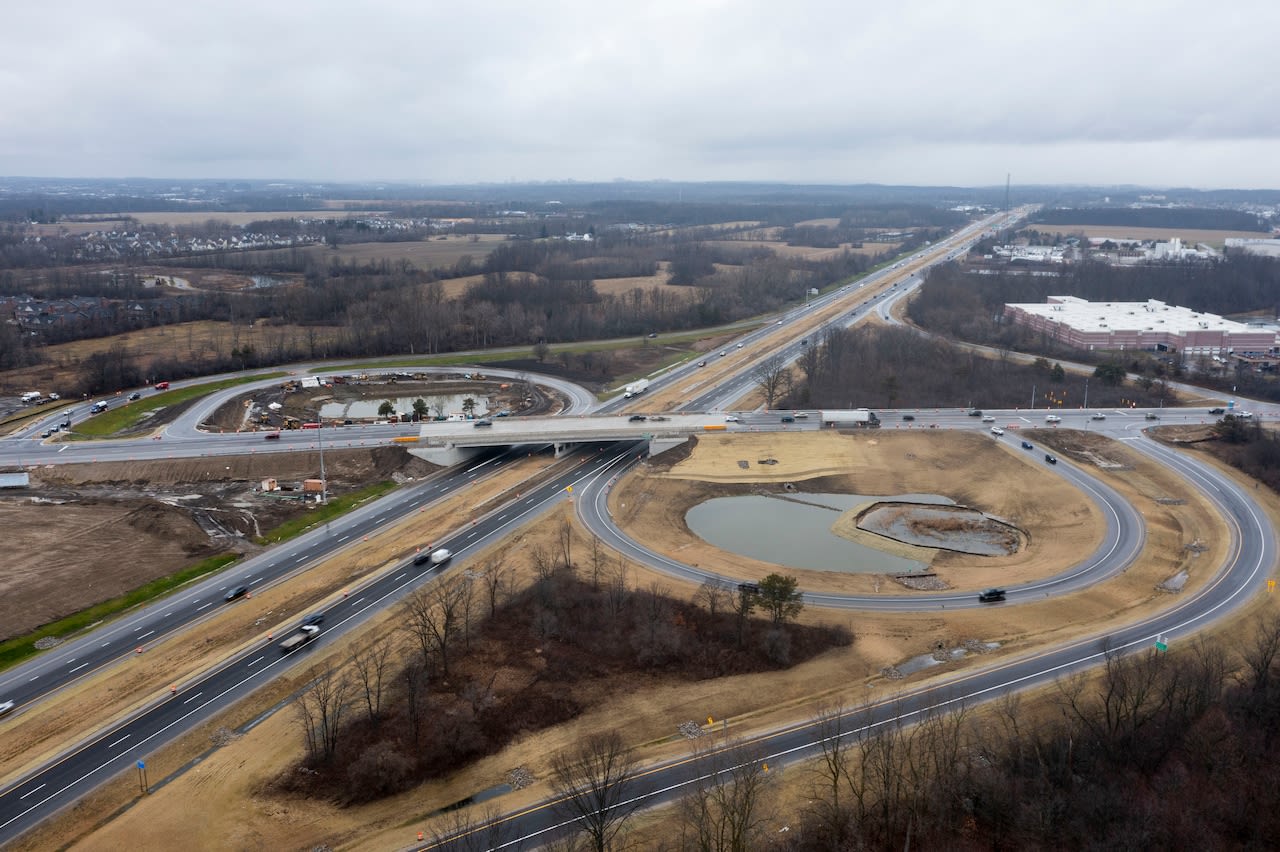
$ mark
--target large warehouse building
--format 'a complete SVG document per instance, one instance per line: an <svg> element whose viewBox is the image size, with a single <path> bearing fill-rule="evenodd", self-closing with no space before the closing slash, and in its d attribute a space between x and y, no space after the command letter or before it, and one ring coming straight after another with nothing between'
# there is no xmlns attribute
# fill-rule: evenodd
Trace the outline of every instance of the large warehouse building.
<svg viewBox="0 0 1280 852"><path fill-rule="evenodd" d="M1169 305L1154 299L1143 302L1092 302L1072 296L1050 296L1046 303L1010 303L1005 305L1005 317L1016 323L1044 333L1068 345L1085 350L1101 349L1110 350L1140 349L1166 351L1175 350L1188 356L1267 355L1277 351L1276 331L1247 325L1212 314Z"/></svg>

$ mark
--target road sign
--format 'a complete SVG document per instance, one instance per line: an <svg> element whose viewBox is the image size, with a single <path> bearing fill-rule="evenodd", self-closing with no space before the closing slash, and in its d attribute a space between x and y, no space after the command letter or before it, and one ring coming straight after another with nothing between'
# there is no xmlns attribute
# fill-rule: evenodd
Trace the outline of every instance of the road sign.
<svg viewBox="0 0 1280 852"><path fill-rule="evenodd" d="M1168 646L1163 636L1159 635L1155 638L1154 646L1157 651L1163 652L1167 651Z"/></svg>

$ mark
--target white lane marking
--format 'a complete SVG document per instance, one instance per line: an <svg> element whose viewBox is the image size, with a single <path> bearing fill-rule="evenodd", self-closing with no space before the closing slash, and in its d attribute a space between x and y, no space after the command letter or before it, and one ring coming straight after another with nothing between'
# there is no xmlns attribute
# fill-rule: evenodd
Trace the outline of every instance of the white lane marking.
<svg viewBox="0 0 1280 852"><path fill-rule="evenodd" d="M155 632L156 631L152 630L137 637L138 639L142 639L155 633Z"/></svg>
<svg viewBox="0 0 1280 852"><path fill-rule="evenodd" d="M349 535L339 538L338 541L339 543L343 542L349 539L350 537Z"/></svg>
<svg viewBox="0 0 1280 852"><path fill-rule="evenodd" d="M394 580L399 580L406 576L407 571L406 573L402 573L402 574L395 577Z"/></svg>
<svg viewBox="0 0 1280 852"><path fill-rule="evenodd" d="M262 661L265 658L260 656L247 664L249 668Z"/></svg>
<svg viewBox="0 0 1280 852"><path fill-rule="evenodd" d="M197 692L183 702L184 705L189 703L199 697L204 693L201 692Z"/></svg>
<svg viewBox="0 0 1280 852"><path fill-rule="evenodd" d="M71 669L69 673L73 673L85 667L89 664L87 662L82 664Z"/></svg>
<svg viewBox="0 0 1280 852"><path fill-rule="evenodd" d="M38 791L46 786L46 783L42 783L36 787L19 797L20 800L24 799Z"/></svg>
<svg viewBox="0 0 1280 852"><path fill-rule="evenodd" d="M131 734L126 734L126 735L108 745L108 748L113 748L124 741L132 736Z"/></svg>
<svg viewBox="0 0 1280 852"><path fill-rule="evenodd" d="M295 564L298 564L303 562L306 561L307 557L306 556L302 556L295 560Z"/></svg>
<svg viewBox="0 0 1280 852"><path fill-rule="evenodd" d="M212 602L209 602L197 607L197 611L200 611L212 605Z"/></svg>

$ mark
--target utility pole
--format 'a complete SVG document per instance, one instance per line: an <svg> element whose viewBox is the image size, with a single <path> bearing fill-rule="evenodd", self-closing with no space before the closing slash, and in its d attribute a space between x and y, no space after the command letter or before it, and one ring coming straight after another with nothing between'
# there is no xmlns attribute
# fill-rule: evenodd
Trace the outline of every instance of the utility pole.
<svg viewBox="0 0 1280 852"><path fill-rule="evenodd" d="M1086 409L1088 408L1088 389L1089 381L1087 377L1085 380L1084 397L1084 401L1083 408Z"/></svg>
<svg viewBox="0 0 1280 852"><path fill-rule="evenodd" d="M1034 383L1033 384L1031 395L1031 402L1030 409L1034 411L1035 407L1036 387Z"/></svg>

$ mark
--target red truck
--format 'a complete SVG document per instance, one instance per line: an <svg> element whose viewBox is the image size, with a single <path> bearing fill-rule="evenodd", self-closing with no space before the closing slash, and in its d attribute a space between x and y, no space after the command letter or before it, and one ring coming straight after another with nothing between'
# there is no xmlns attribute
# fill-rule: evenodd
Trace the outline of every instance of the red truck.
<svg viewBox="0 0 1280 852"><path fill-rule="evenodd" d="M162 381L158 382L154 385L154 390L161 391L168 390L170 386L170 381Z"/></svg>

